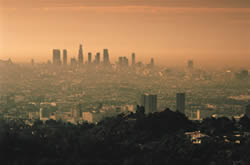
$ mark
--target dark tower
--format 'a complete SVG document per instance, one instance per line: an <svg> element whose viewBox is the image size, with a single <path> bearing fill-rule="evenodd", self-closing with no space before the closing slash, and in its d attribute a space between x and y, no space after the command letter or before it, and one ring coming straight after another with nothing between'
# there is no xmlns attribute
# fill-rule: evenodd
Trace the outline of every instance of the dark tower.
<svg viewBox="0 0 250 165"><path fill-rule="evenodd" d="M92 62L92 53L90 51L88 54L88 64L91 64Z"/></svg>
<svg viewBox="0 0 250 165"><path fill-rule="evenodd" d="M118 59L118 63L120 67L125 67L123 66L127 67L128 65L128 58L126 57L119 57Z"/></svg>
<svg viewBox="0 0 250 165"><path fill-rule="evenodd" d="M132 53L132 66L136 65L135 64L135 53Z"/></svg>
<svg viewBox="0 0 250 165"><path fill-rule="evenodd" d="M100 64L100 53L98 53L100 52L96 53L95 60L95 64Z"/></svg>
<svg viewBox="0 0 250 165"><path fill-rule="evenodd" d="M67 50L65 48L63 51L63 64L66 65L67 65Z"/></svg>
<svg viewBox="0 0 250 165"><path fill-rule="evenodd" d="M56 65L60 65L61 64L60 55L60 50L58 49L53 49L53 64Z"/></svg>
<svg viewBox="0 0 250 165"><path fill-rule="evenodd" d="M154 58L151 58L150 65L152 68L154 65Z"/></svg>
<svg viewBox="0 0 250 165"><path fill-rule="evenodd" d="M185 93L177 93L176 96L176 110L184 114L185 114Z"/></svg>
<svg viewBox="0 0 250 165"><path fill-rule="evenodd" d="M80 46L78 56L78 61L79 65L82 65L83 63L83 51L81 43Z"/></svg>
<svg viewBox="0 0 250 165"><path fill-rule="evenodd" d="M109 64L110 63L109 60L109 56L108 49L104 49L103 52L103 63L105 64Z"/></svg>

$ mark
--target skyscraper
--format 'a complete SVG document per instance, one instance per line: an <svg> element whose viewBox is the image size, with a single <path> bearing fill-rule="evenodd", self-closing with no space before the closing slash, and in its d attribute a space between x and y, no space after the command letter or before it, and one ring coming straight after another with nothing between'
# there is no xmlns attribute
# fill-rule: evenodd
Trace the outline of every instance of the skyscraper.
<svg viewBox="0 0 250 165"><path fill-rule="evenodd" d="M67 65L67 50L65 48L63 51L63 64L66 65Z"/></svg>
<svg viewBox="0 0 250 165"><path fill-rule="evenodd" d="M60 55L60 50L58 49L53 49L53 64L56 65L60 65L61 64Z"/></svg>
<svg viewBox="0 0 250 165"><path fill-rule="evenodd" d="M124 56L125 57L119 57L118 59L118 63L120 67L127 66L128 66L128 58Z"/></svg>
<svg viewBox="0 0 250 165"><path fill-rule="evenodd" d="M135 53L132 53L132 65L135 65Z"/></svg>
<svg viewBox="0 0 250 165"><path fill-rule="evenodd" d="M83 63L83 51L81 43L80 46L78 56L78 61L79 65L82 65Z"/></svg>
<svg viewBox="0 0 250 165"><path fill-rule="evenodd" d="M154 65L154 58L151 58L150 62L150 66L153 67Z"/></svg>
<svg viewBox="0 0 250 165"><path fill-rule="evenodd" d="M110 63L109 60L109 56L108 49L104 49L103 52L103 63L105 64L109 64Z"/></svg>
<svg viewBox="0 0 250 165"><path fill-rule="evenodd" d="M145 108L145 112L146 114L156 112L157 110L157 95L143 94L141 95L140 95L137 103L139 106L143 106Z"/></svg>
<svg viewBox="0 0 250 165"><path fill-rule="evenodd" d="M100 53L98 51L96 54L94 63L96 64L100 64Z"/></svg>
<svg viewBox="0 0 250 165"><path fill-rule="evenodd" d="M176 96L176 110L184 114L185 114L185 93L177 93Z"/></svg>
<svg viewBox="0 0 250 165"><path fill-rule="evenodd" d="M88 64L91 64L92 60L92 53L90 51L88 54Z"/></svg>
<svg viewBox="0 0 250 165"><path fill-rule="evenodd" d="M188 63L188 67L189 69L193 69L193 64L194 66L193 61L194 60L189 60Z"/></svg>

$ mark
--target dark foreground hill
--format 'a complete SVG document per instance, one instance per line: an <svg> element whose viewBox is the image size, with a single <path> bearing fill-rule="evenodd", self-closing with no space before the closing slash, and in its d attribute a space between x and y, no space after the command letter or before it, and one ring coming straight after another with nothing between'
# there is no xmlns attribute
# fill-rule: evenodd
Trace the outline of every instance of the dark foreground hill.
<svg viewBox="0 0 250 165"><path fill-rule="evenodd" d="M205 119L202 123L195 123L188 120L183 114L166 109L165 111L147 115L144 115L143 111L138 110L136 114L122 115L106 119L95 125L86 123L75 125L58 121L48 121L44 124L37 120L32 127L21 121L17 121L7 122L3 120L0 123L0 162L4 165L97 165L175 165L180 164L184 165L188 164L193 165L233 165L237 164L246 165L250 165L250 138L246 132L249 131L250 120L246 117L242 118L239 122L225 118L216 119L212 118ZM194 144L187 132L193 132L200 131L204 136L201 140L201 144Z"/></svg>

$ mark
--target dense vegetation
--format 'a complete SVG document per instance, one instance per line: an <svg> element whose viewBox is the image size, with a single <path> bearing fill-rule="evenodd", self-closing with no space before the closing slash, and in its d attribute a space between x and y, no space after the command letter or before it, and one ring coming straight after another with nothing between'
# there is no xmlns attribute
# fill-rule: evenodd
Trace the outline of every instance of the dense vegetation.
<svg viewBox="0 0 250 165"><path fill-rule="evenodd" d="M201 165L229 165L238 164L245 165L250 164L250 137L246 134L250 129L250 119L244 117L238 122L224 118L206 118L202 123L189 121L183 114L166 109L165 111L147 115L144 114L143 108L139 107L136 113L127 115L122 114L118 116L106 119L95 125L86 123L76 125L50 120L45 123L37 121L31 126L27 125L22 121L0 121L0 163L6 165L26 165L30 164L35 165L98 165L115 165L119 164L124 165L160 165L164 164L171 165L182 164ZM193 144L189 136L185 135L185 132L197 131L199 130L208 136L202 137L202 144ZM236 133L242 136L235 136ZM236 143L237 140L241 142Z"/></svg>

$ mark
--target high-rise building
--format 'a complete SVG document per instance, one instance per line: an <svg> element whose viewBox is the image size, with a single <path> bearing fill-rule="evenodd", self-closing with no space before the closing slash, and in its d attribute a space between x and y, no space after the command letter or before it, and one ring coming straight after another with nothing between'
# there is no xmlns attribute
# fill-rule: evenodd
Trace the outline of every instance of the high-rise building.
<svg viewBox="0 0 250 165"><path fill-rule="evenodd" d="M58 49L53 49L53 64L58 65L62 64L61 63L60 56L60 50Z"/></svg>
<svg viewBox="0 0 250 165"><path fill-rule="evenodd" d="M91 64L92 62L92 53L90 51L88 54L88 64Z"/></svg>
<svg viewBox="0 0 250 165"><path fill-rule="evenodd" d="M118 59L118 63L120 67L128 66L128 58L124 56L125 57L119 57Z"/></svg>
<svg viewBox="0 0 250 165"><path fill-rule="evenodd" d="M67 65L67 50L65 48L63 51L63 64L66 65Z"/></svg>
<svg viewBox="0 0 250 165"><path fill-rule="evenodd" d="M143 106L145 109L145 113L147 114L152 113L157 111L157 95L143 94L139 96L137 104L140 106Z"/></svg>
<svg viewBox="0 0 250 165"><path fill-rule="evenodd" d="M83 63L83 51L81 43L80 46L78 56L78 61L79 65L82 65Z"/></svg>
<svg viewBox="0 0 250 165"><path fill-rule="evenodd" d="M193 64L194 66L193 60L189 60L188 63L188 67L189 69L193 69Z"/></svg>
<svg viewBox="0 0 250 165"><path fill-rule="evenodd" d="M245 113L248 118L250 118L250 104L246 106L246 108Z"/></svg>
<svg viewBox="0 0 250 165"><path fill-rule="evenodd" d="M109 64L110 63L109 60L109 56L108 49L104 49L103 52L103 63L105 64Z"/></svg>
<svg viewBox="0 0 250 165"><path fill-rule="evenodd" d="M185 93L177 93L176 96L176 110L184 114L185 114Z"/></svg>
<svg viewBox="0 0 250 165"><path fill-rule="evenodd" d="M132 65L135 65L135 53L132 53Z"/></svg>
<svg viewBox="0 0 250 165"><path fill-rule="evenodd" d="M151 58L150 62L150 66L153 67L154 65L154 58Z"/></svg>
<svg viewBox="0 0 250 165"><path fill-rule="evenodd" d="M94 63L96 64L100 64L100 53L98 51L96 54Z"/></svg>

